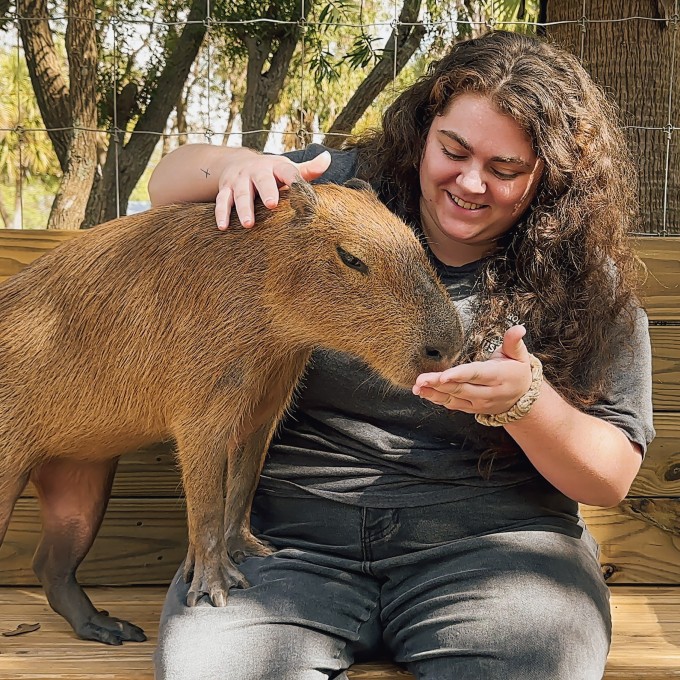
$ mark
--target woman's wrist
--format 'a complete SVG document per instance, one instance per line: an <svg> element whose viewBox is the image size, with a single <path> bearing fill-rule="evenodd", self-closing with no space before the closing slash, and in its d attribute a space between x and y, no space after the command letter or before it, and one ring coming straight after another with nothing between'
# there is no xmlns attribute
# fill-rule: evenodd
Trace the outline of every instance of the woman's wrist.
<svg viewBox="0 0 680 680"><path fill-rule="evenodd" d="M153 206L182 202L209 202L214 201L219 191L219 180L228 164L237 161L239 156L248 154L258 155L255 151L244 148L202 144L188 144L179 147L161 159L154 170L149 182L148 189L151 202Z"/></svg>
<svg viewBox="0 0 680 680"><path fill-rule="evenodd" d="M475 420L479 423L487 426L498 427L503 426L518 421L528 414L540 394L543 377L542 365L539 359L531 354L529 360L530 360L532 379L531 383L528 389L515 403L512 407L503 413L495 414L475 414Z"/></svg>

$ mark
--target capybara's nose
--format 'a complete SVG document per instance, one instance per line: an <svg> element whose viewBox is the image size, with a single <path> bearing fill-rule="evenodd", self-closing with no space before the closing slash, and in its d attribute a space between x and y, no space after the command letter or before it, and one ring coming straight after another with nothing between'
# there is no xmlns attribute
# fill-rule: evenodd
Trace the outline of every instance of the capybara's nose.
<svg viewBox="0 0 680 680"><path fill-rule="evenodd" d="M452 366L459 353L459 346L444 342L443 343L424 345L421 351L422 370L427 371L441 371Z"/></svg>
<svg viewBox="0 0 680 680"><path fill-rule="evenodd" d="M437 362L442 360L445 354L439 348L433 347L424 347L424 357L429 360Z"/></svg>

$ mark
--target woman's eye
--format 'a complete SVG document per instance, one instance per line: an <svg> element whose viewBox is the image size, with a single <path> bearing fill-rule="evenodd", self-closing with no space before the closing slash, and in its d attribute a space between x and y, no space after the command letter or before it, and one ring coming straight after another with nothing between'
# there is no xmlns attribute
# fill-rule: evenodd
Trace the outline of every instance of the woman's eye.
<svg viewBox="0 0 680 680"><path fill-rule="evenodd" d="M453 160L462 160L466 157L465 156L456 154L451 151L450 151L444 147L442 147L442 151L446 157L447 157Z"/></svg>
<svg viewBox="0 0 680 680"><path fill-rule="evenodd" d="M339 246L337 246L337 251L339 256L343 263L349 267L358 271L363 274L368 274L368 268L366 264L356 257Z"/></svg>
<svg viewBox="0 0 680 680"><path fill-rule="evenodd" d="M519 175L519 173L505 173L498 170L493 170L493 173L499 178L505 180L511 180L517 178Z"/></svg>

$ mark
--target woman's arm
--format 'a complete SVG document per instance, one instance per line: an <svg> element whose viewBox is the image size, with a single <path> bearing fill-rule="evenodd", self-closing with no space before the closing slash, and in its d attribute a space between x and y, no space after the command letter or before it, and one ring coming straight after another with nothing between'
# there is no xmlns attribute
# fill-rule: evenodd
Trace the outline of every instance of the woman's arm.
<svg viewBox="0 0 680 680"><path fill-rule="evenodd" d="M619 428L601 419L574 408L545 381L541 385L540 394L528 414L519 420L504 426L539 472L555 487L572 499L585 504L606 507L615 505L625 497L641 465L642 457L639 446L632 443ZM489 360L456 366L442 373L420 375L413 391L422 397L450 409L473 413L504 413L527 391L532 380L528 351L522 339L526 330L520 325L507 330L502 345Z"/></svg>
<svg viewBox="0 0 680 680"><path fill-rule="evenodd" d="M504 426L539 472L558 489L573 500L590 505L608 507L616 505L626 496L642 462L642 453L639 446L631 442L619 428L594 416L581 412L568 403L545 381L541 387L541 394L528 414L520 420Z"/></svg>
<svg viewBox="0 0 680 680"><path fill-rule="evenodd" d="M310 161L295 163L284 156L260 154L248 148L216 146L207 144L191 144L181 146L161 159L152 174L148 187L151 202L153 206L182 202L216 202L215 214L218 227L227 228L232 207L236 208L237 213L243 226L249 227L254 225L254 196L259 195L266 207L273 208L278 204L279 186L288 185L299 178L309 181L322 175L330 164L330 154L324 152Z"/></svg>

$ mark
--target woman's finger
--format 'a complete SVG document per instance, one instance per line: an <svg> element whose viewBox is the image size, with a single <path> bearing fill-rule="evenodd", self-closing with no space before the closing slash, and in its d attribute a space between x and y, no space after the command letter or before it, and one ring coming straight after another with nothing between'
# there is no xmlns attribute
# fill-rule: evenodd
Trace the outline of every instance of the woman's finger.
<svg viewBox="0 0 680 680"><path fill-rule="evenodd" d="M461 364L437 373L425 373L418 376L416 380L416 386L433 386L456 383L469 383L481 385L495 385L499 382L496 370L486 362L472 362L465 364Z"/></svg>
<svg viewBox="0 0 680 680"><path fill-rule="evenodd" d="M469 407L473 406L471 403L466 397L459 394L454 394L429 387L422 387L418 395L419 396L439 405L445 405L452 402L461 403Z"/></svg>
<svg viewBox="0 0 680 680"><path fill-rule="evenodd" d="M234 185L233 192L233 199L240 222L244 227L248 228L254 226L254 187L249 177L240 178Z"/></svg>
<svg viewBox="0 0 680 680"><path fill-rule="evenodd" d="M232 193L231 189L228 187L224 187L219 192L216 198L215 211L215 217L217 225L220 230L224 230L228 229L231 211L233 206Z"/></svg>
<svg viewBox="0 0 680 680"><path fill-rule="evenodd" d="M329 168L331 161L331 156L328 151L324 151L313 159L297 164L297 168L301 178L306 181L310 181L319 177Z"/></svg>
<svg viewBox="0 0 680 680"><path fill-rule="evenodd" d="M252 180L255 193L259 196L263 203L267 208L272 209L278 205L279 199L279 189L277 181L274 175L269 172L254 175Z"/></svg>

